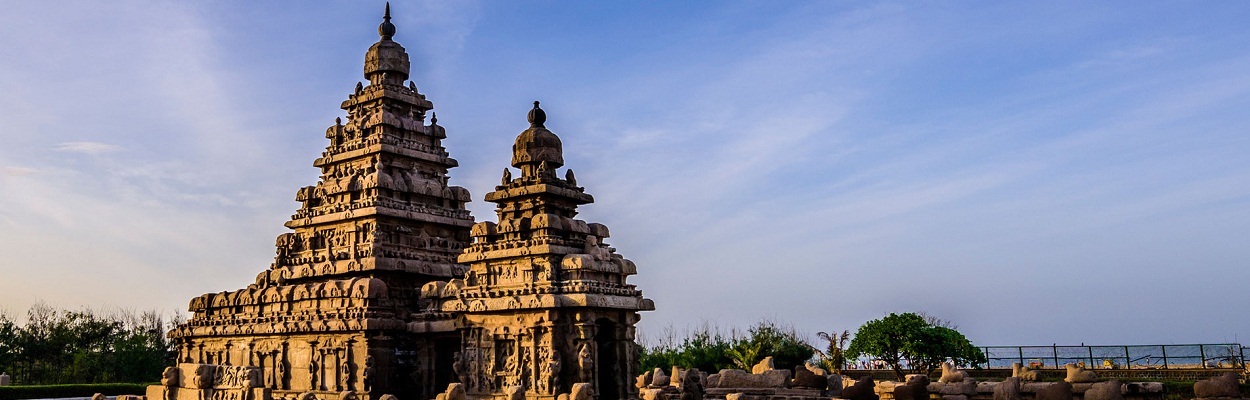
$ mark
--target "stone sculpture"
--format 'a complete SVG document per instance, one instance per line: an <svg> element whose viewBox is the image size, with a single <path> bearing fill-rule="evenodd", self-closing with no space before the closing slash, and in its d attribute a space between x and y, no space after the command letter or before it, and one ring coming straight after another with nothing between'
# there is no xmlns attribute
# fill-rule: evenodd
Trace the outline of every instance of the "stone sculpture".
<svg viewBox="0 0 1250 400"><path fill-rule="evenodd" d="M1229 372L1209 379L1196 381L1193 390L1196 398L1206 399L1217 398L1242 398L1239 387L1239 380L1236 373Z"/></svg>
<svg viewBox="0 0 1250 400"><path fill-rule="evenodd" d="M768 356L752 367L752 374L761 374L765 371L771 370L775 369L774 365L774 361L772 356Z"/></svg>
<svg viewBox="0 0 1250 400"><path fill-rule="evenodd" d="M1002 382L995 386L993 393L993 400L1022 400L1021 391L1021 378L1017 377L1009 377Z"/></svg>
<svg viewBox="0 0 1250 400"><path fill-rule="evenodd" d="M1012 364L1013 377L1017 377L1022 381L1033 382L1038 381L1038 371L1033 370L1027 366L1025 366L1018 362Z"/></svg>
<svg viewBox="0 0 1250 400"><path fill-rule="evenodd" d="M682 375L680 386L680 400L704 400L704 389L700 379L700 374L698 370L693 368L685 371Z"/></svg>
<svg viewBox="0 0 1250 400"><path fill-rule="evenodd" d="M1035 391L1034 400L1073 400L1073 387L1071 383L1066 381L1050 383Z"/></svg>
<svg viewBox="0 0 1250 400"><path fill-rule="evenodd" d="M1087 371L1084 367L1071 364L1066 364L1065 367L1067 374L1064 381L1071 383L1089 383L1094 382L1097 378L1096 374L1092 371Z"/></svg>
<svg viewBox="0 0 1250 400"><path fill-rule="evenodd" d="M938 382L943 383L958 383L963 381L968 378L967 372L958 369L952 362L946 361L941 364L941 375Z"/></svg>
<svg viewBox="0 0 1250 400"><path fill-rule="evenodd" d="M844 378L842 375L834 374L826 375L827 381L827 385L826 394L832 397L840 397L842 393L843 389Z"/></svg>
<svg viewBox="0 0 1250 400"><path fill-rule="evenodd" d="M864 376L857 381L854 385L843 388L840 398L848 400L879 400L879 396L874 392L875 383L870 376Z"/></svg>

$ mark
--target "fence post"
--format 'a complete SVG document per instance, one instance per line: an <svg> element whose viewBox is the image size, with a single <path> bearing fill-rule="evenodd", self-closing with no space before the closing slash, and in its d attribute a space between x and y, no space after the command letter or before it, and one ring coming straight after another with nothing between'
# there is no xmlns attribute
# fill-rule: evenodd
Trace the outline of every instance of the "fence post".
<svg viewBox="0 0 1250 400"><path fill-rule="evenodd" d="M1054 366L1056 369L1060 368L1059 361L1059 359L1057 355L1057 343L1052 343L1052 355L1054 362Z"/></svg>
<svg viewBox="0 0 1250 400"><path fill-rule="evenodd" d="M1024 362L1023 355L1022 346L1017 346L1019 360L1020 360L1021 365L1025 365Z"/></svg>
<svg viewBox="0 0 1250 400"><path fill-rule="evenodd" d="M1204 346L1205 345L1199 344L1200 354L1200 367L1204 369L1206 368L1206 360Z"/></svg>
<svg viewBox="0 0 1250 400"><path fill-rule="evenodd" d="M1168 369L1169 368L1167 352L1166 351L1166 345L1161 345L1161 348L1163 360L1163 365L1164 369Z"/></svg>
<svg viewBox="0 0 1250 400"><path fill-rule="evenodd" d="M1124 346L1125 353L1126 359L1125 368L1127 369L1131 369L1131 362L1132 362L1128 346Z"/></svg>
<svg viewBox="0 0 1250 400"><path fill-rule="evenodd" d="M1092 349L1093 346L1087 346L1088 353L1089 357L1089 363L1086 367L1091 369L1095 368L1094 363L1094 359Z"/></svg>
<svg viewBox="0 0 1250 400"><path fill-rule="evenodd" d="M992 364L990 356L990 352L988 350L989 347L985 347L982 349L986 359L986 369L991 368Z"/></svg>

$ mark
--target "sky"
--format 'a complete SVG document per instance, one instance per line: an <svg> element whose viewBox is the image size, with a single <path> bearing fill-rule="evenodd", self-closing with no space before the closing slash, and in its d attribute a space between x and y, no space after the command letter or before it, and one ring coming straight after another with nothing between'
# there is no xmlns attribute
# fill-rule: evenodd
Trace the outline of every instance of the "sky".
<svg viewBox="0 0 1250 400"><path fill-rule="evenodd" d="M639 266L632 280L657 305L638 325L647 340L707 324L729 329L771 319L808 333L848 330L892 312L923 312L951 321L976 345L1250 343L1250 320L1241 315L1250 303L1250 24L1250 4L1242 2L483 2L392 2L396 37L412 57L412 80L431 101L448 136L444 144L461 165L450 172L452 184L469 188L476 220L494 220L493 205L481 199L497 182L533 100L541 100L551 129L563 139L566 164L597 201L581 208L581 218L611 227L609 243ZM121 0L110 2L7 2L0 20L0 309L19 318L31 304L183 312L192 296L242 288L272 262L274 240L297 207L294 192L318 179L312 163L328 143L323 134L362 75L363 54L378 38L382 1L160 2Z"/></svg>

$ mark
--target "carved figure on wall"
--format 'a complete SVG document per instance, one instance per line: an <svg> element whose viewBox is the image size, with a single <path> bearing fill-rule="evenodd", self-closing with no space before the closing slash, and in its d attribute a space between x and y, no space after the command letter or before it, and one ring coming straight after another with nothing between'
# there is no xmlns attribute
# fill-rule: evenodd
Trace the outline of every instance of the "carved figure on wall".
<svg viewBox="0 0 1250 400"><path fill-rule="evenodd" d="M372 387L372 383L373 367L374 362L372 356L368 355L365 361L365 367L362 374L363 380L364 391L367 392L371 391Z"/></svg>
<svg viewBox="0 0 1250 400"><path fill-rule="evenodd" d="M463 376L465 372L461 352L455 352L452 357L453 359L452 368L457 382L463 382L464 380Z"/></svg>
<svg viewBox="0 0 1250 400"><path fill-rule="evenodd" d="M593 377L594 360L593 360L589 343L583 343L580 347L578 355L578 364L583 381L591 381Z"/></svg>
<svg viewBox="0 0 1250 400"><path fill-rule="evenodd" d="M354 376L352 374L352 367L350 347L345 351L345 356L342 361L341 372L343 376L344 383L348 390L354 389L352 386Z"/></svg>
<svg viewBox="0 0 1250 400"><path fill-rule="evenodd" d="M310 358L308 369L310 377L310 381L309 385L310 389L314 390L318 389L318 374L319 370L317 361L314 352L314 356Z"/></svg>

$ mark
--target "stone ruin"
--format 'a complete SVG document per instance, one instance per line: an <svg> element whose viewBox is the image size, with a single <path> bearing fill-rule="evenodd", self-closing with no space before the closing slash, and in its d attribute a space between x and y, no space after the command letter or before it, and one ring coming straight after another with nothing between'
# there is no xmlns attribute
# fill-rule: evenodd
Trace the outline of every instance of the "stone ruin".
<svg viewBox="0 0 1250 400"><path fill-rule="evenodd" d="M546 114L536 101L529 113L529 127L516 137L511 163L520 176L505 168L503 180L485 199L497 204L497 222L476 222L464 206L472 198L465 188L449 185L448 171L458 165L441 144L447 133L433 112L433 104L409 80L409 56L397 41L388 6L379 29L380 39L365 54L364 78L340 106L347 112L324 132L330 144L313 164L322 171L318 182L295 192L301 206L285 225L294 231L278 236L273 264L244 289L200 295L189 302L194 316L168 333L177 345L178 367L149 392L149 400L225 399L349 400L463 398L615 400L638 397L629 377L636 374L635 328L640 312L655 308L627 278L637 272L636 266L607 245L608 227L576 219L577 207L594 201L564 165L561 140L545 126Z"/></svg>

